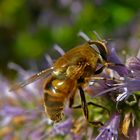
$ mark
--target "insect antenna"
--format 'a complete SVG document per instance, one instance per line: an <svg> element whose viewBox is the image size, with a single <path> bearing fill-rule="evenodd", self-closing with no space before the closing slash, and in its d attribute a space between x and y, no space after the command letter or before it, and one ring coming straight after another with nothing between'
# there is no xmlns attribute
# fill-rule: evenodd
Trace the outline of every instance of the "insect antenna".
<svg viewBox="0 0 140 140"><path fill-rule="evenodd" d="M102 39L100 35L94 30L93 29L93 34L95 34L95 35L99 41L100 41L106 44L108 42L106 40Z"/></svg>
<svg viewBox="0 0 140 140"><path fill-rule="evenodd" d="M46 53L45 58L49 66L52 66L53 65L53 61L50 55L47 54Z"/></svg>

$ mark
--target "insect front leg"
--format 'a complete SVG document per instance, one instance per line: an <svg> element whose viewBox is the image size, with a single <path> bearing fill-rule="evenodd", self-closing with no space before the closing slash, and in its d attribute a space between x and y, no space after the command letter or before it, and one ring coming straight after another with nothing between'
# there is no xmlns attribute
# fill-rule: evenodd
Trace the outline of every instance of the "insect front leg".
<svg viewBox="0 0 140 140"><path fill-rule="evenodd" d="M99 74L104 70L105 66L102 66L102 67L95 71L94 74L96 74L94 75Z"/></svg>

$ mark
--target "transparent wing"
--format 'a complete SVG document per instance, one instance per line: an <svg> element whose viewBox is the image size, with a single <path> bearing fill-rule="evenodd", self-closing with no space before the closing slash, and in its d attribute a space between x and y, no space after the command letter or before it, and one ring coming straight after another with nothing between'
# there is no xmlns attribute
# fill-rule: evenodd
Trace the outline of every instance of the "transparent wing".
<svg viewBox="0 0 140 140"><path fill-rule="evenodd" d="M18 90L19 89L37 80L42 79L48 76L49 73L53 71L53 67L52 67L48 69L46 69L32 76L28 79L20 83L13 85L10 89L10 91Z"/></svg>

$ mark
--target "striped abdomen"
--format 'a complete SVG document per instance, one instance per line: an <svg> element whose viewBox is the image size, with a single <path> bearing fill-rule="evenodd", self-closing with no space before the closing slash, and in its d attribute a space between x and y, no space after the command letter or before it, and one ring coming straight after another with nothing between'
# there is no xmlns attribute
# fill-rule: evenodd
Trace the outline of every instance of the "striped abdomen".
<svg viewBox="0 0 140 140"><path fill-rule="evenodd" d="M45 110L49 118L55 122L59 122L62 119L63 115L63 111L65 99L68 98L69 95L73 90L75 86L74 82L69 79L67 81L66 79L64 80L55 79L52 77L50 77L45 84L44 91L44 100Z"/></svg>

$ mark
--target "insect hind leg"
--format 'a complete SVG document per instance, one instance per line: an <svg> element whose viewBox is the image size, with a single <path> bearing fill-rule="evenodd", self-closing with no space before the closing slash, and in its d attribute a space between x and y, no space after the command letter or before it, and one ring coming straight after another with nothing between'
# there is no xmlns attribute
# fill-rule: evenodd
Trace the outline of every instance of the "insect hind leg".
<svg viewBox="0 0 140 140"><path fill-rule="evenodd" d="M107 112L110 116L110 111L105 107L98 104L94 103L90 101L85 104L88 106L90 105L95 106L101 108L107 111ZM75 105L77 106L72 106L73 109L78 109L83 107L80 105Z"/></svg>
<svg viewBox="0 0 140 140"><path fill-rule="evenodd" d="M73 109L77 109L82 108L84 113L84 115L88 122L89 123L95 126L101 126L104 124L102 122L98 121L89 121L89 116L88 105L96 106L104 109L107 110L108 114L109 112L110 111L106 108L100 105L96 104L92 102L90 102L86 103L86 100L84 92L82 88L83 87L79 87L79 92L80 90L79 94L80 92L81 101L81 105L73 106L74 102L74 95L71 99L70 97L70 102L69 107Z"/></svg>
<svg viewBox="0 0 140 140"><path fill-rule="evenodd" d="M80 93L79 91L81 99L81 108L83 109L84 115L87 120L89 120L89 116L88 107L86 101L85 95L83 90L80 86L79 89Z"/></svg>

